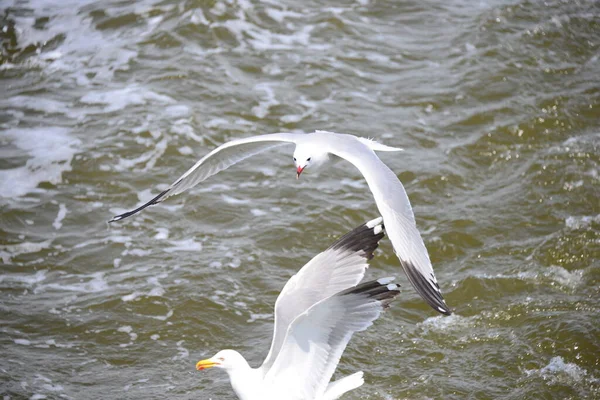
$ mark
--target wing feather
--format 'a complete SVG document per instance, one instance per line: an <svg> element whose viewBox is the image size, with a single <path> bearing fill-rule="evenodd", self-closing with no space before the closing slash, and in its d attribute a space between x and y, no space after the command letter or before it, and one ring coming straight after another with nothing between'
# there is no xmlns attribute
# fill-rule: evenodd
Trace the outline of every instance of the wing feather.
<svg viewBox="0 0 600 400"><path fill-rule="evenodd" d="M158 203L173 195L179 194L203 181L209 177L241 161L267 150L287 144L295 142L299 134L289 133L276 133L264 135L254 136L230 141L218 147L203 157L192 167L179 178L167 189L162 192L151 200L139 207L131 211L113 217L109 222L119 221L137 213L147 207Z"/></svg>
<svg viewBox="0 0 600 400"><path fill-rule="evenodd" d="M381 217L361 225L341 237L326 250L317 255L298 271L286 284L277 299L275 305L275 318L273 338L270 350L261 368L265 375L275 360L284 341L287 330L294 319L316 303L343 290L354 286L361 281L368 266L367 260L371 259L379 241L384 235Z"/></svg>
<svg viewBox="0 0 600 400"><path fill-rule="evenodd" d="M265 377L265 382L272 387L273 393L293 394L293 399L320 399L325 392L341 356L353 334L353 333L367 329L380 314L399 293L398 286L392 283L392 278L386 278L365 283L338 293L315 304L295 319L288 329L283 345L272 367Z"/></svg>
<svg viewBox="0 0 600 400"><path fill-rule="evenodd" d="M435 310L449 316L451 312L442 295L433 270L426 247L417 228L413 211L409 199L403 186L397 177L379 158L372 149L352 135L338 134L320 131L321 141L329 152L350 162L363 174L374 197L377 206L383 218L387 234L409 280L421 297Z"/></svg>

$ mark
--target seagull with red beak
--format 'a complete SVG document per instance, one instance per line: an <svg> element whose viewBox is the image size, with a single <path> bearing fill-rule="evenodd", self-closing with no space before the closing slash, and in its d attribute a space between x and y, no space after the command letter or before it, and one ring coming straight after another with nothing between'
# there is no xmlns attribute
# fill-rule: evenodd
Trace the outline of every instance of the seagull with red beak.
<svg viewBox="0 0 600 400"><path fill-rule="evenodd" d="M394 172L382 162L375 152L395 152L403 149L384 145L372 140L351 135L322 131L316 131L308 134L298 133L276 133L233 140L218 147L202 158L168 188L143 205L133 210L114 217L110 222L119 221L137 213L150 205L157 204L172 195L181 193L219 172L235 164L267 150L290 144L297 146L293 154L297 179L305 169L318 166L328 160L330 154L346 160L359 170L366 181L381 215L395 252L410 282L420 295L435 310L448 316L451 312L443 297L432 267L428 252L418 229L409 199L403 186Z"/></svg>

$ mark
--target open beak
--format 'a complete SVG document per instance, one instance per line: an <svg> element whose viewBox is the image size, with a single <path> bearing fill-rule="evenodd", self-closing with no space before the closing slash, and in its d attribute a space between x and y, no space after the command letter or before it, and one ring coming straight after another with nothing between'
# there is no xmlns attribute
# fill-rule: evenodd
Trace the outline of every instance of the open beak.
<svg viewBox="0 0 600 400"><path fill-rule="evenodd" d="M196 365L196 369L200 371L205 369L214 367L214 366L220 364L209 359L205 359L205 360L198 361Z"/></svg>
<svg viewBox="0 0 600 400"><path fill-rule="evenodd" d="M297 179L299 179L299 177L304 169L306 167L299 167L298 165L297 170Z"/></svg>

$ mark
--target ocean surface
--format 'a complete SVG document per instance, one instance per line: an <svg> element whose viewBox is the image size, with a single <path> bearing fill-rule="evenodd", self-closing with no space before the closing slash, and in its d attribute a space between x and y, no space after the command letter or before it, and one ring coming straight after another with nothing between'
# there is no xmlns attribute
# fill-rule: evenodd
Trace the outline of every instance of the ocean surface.
<svg viewBox="0 0 600 400"><path fill-rule="evenodd" d="M0 3L0 393L1 399L236 399L223 370L195 371L195 362L228 347L237 349L256 367L269 350L275 298L291 274L345 232L378 215L371 193L359 172L347 162L337 160L296 180L290 147L248 159L191 190L120 223L108 224L109 218L151 199L210 150L231 139L282 131L305 132L322 129L373 138L406 151L379 154L405 185L443 293L455 315L441 317L421 300L404 275L388 239L383 239L368 272L368 278L396 275L404 290L394 304L371 328L354 336L340 363L336 378L363 369L366 383L343 399L600 399L600 2L581 0L332 1L168 0L112 1L63 0L5 0Z"/></svg>

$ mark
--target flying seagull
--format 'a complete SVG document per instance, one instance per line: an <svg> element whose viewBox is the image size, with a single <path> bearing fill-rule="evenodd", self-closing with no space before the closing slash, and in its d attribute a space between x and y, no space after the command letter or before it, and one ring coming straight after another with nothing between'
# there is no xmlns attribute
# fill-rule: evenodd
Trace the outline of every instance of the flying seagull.
<svg viewBox="0 0 600 400"><path fill-rule="evenodd" d="M395 252L410 282L425 301L438 312L448 315L452 314L442 296L428 253L417 227L410 202L403 186L394 173L380 160L375 151L399 151L403 149L387 146L371 140L347 134L341 134L324 131L316 131L308 134L298 133L274 133L233 140L218 147L202 158L167 189L143 205L133 210L114 217L110 222L119 221L137 213L147 207L158 203L173 195L179 194L232 165L267 150L288 144L296 144L293 157L296 168L297 178L307 168L316 167L326 162L331 154L347 160L361 172L367 182L383 220Z"/></svg>
<svg viewBox="0 0 600 400"><path fill-rule="evenodd" d="M270 350L263 364L258 368L251 368L242 355L234 350L222 350L212 357L195 364L198 370L214 367L223 369L228 373L233 390L241 400L332 400L364 384L362 371L350 375L330 383L331 378L353 333L367 329L380 314L399 293L398 285L392 283L393 278L386 278L358 284L362 279L380 239L384 236L381 217L356 228L342 237L326 250L313 258L285 284L275 303L275 317L273 338Z"/></svg>

